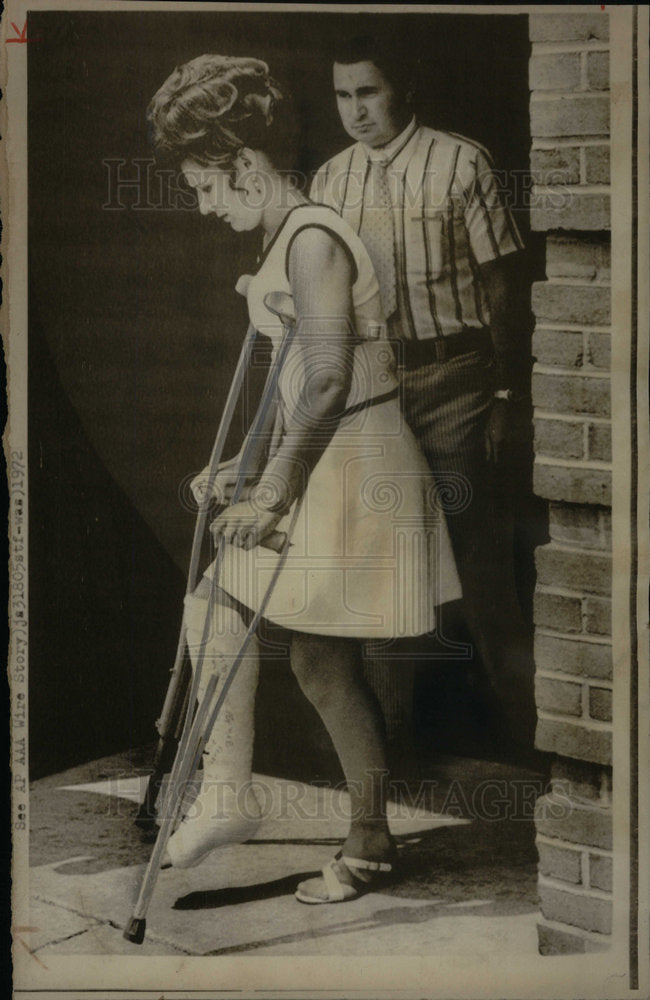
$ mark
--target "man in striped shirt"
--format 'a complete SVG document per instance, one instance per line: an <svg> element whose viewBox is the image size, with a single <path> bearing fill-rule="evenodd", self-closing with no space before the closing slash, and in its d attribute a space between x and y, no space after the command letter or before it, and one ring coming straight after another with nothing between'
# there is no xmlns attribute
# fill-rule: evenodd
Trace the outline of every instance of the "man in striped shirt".
<svg viewBox="0 0 650 1000"><path fill-rule="evenodd" d="M513 438L527 417L518 404L524 394L529 366L526 339L527 310L522 308L521 237L500 192L488 152L467 138L421 126L413 114L405 67L371 38L356 38L337 55L332 75L341 122L355 143L325 163L316 173L310 193L313 201L330 205L361 235L373 261L400 370L403 409L438 480L442 496L453 496L447 516L463 588L463 613L492 689L506 714L512 735L532 746L535 722L531 634L522 617L515 589L511 521L503 505L495 511L494 479L508 462Z"/></svg>

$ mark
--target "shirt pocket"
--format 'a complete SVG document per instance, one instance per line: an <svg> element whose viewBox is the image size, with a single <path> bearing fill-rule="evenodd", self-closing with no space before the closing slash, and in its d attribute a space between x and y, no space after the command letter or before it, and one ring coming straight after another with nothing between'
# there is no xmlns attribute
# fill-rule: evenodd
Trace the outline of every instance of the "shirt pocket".
<svg viewBox="0 0 650 1000"><path fill-rule="evenodd" d="M420 215L419 222L421 229L421 238L423 242L423 256L427 281L438 279L448 268L449 258L447 231L448 223L445 211L428 209Z"/></svg>
<svg viewBox="0 0 650 1000"><path fill-rule="evenodd" d="M464 215L455 202L444 210L427 210L422 216L421 224L426 235L426 250L429 262L429 272L432 281L448 275L458 274L459 270L464 271L468 268L468 243Z"/></svg>

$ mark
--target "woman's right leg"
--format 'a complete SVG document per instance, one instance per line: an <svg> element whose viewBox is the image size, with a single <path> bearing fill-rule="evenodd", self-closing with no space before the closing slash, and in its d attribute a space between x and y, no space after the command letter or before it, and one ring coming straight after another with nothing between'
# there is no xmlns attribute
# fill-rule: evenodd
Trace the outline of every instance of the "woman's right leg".
<svg viewBox="0 0 650 1000"><path fill-rule="evenodd" d="M355 898L360 883L374 881L372 865L379 863L387 871L394 861L395 845L389 830L386 813L387 772L384 747L385 739L381 711L374 695L363 676L361 646L358 640L293 632L292 636L291 665L303 692L318 711L332 739L345 775L351 802L351 824L343 849L343 857L371 863L368 867L346 864L344 860L333 863L338 882L353 887L353 892L345 891L345 898ZM297 895L304 902L336 902L323 877L299 884Z"/></svg>
<svg viewBox="0 0 650 1000"><path fill-rule="evenodd" d="M252 635L209 737L203 755L203 776L201 788L186 817L168 843L169 859L175 868L196 866L211 850L228 843L240 842L250 837L262 818L251 784L251 775L254 733L254 712L259 662L259 647L257 637ZM247 628L234 601L217 587L211 617L211 625L205 642L199 690L199 701L203 698L210 678L216 673L222 684L241 647ZM185 598L185 620L188 649L195 670L201 649L210 593L210 581L204 577L196 591Z"/></svg>

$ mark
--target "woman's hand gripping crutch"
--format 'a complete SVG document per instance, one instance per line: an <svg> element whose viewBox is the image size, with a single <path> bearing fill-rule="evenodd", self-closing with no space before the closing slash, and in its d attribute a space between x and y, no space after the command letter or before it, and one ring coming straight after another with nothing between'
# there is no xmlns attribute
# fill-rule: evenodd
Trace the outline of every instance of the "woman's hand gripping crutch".
<svg viewBox="0 0 650 1000"><path fill-rule="evenodd" d="M207 741L250 640L256 630L283 564L288 549L289 541L300 507L298 502L294 507L292 519L274 572L259 607L244 636L241 647L221 685L215 700L218 677L214 674L210 679L193 720L188 710L171 773L162 811L161 823L150 859L144 874L132 917L124 932L124 937L134 943L143 943L146 926L146 915L151 900L166 847L181 810L187 787L194 777ZM246 480L248 462L259 438L259 431L264 426L277 391L279 375L294 333L290 299L286 295L281 302L273 296L267 304L283 321L283 338L267 380L253 425L245 443L236 483L231 502L234 506L239 500ZM224 552L223 540L219 538L202 641L190 688L189 705L194 705L198 693L203 660L202 652L211 629L212 613Z"/></svg>

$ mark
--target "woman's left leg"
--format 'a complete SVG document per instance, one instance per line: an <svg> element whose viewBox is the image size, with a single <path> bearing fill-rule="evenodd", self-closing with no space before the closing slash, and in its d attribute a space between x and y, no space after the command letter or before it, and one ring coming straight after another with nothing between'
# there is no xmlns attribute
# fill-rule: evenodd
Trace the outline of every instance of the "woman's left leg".
<svg viewBox="0 0 650 1000"><path fill-rule="evenodd" d="M377 700L364 678L360 641L351 639L293 632L291 654L292 668L304 693L319 713L332 739L345 775L351 802L351 821L350 830L343 846L343 856L373 863L392 864L395 850L386 815L386 795L387 775L383 718ZM373 869L364 869L338 864L336 873L339 881L351 885L373 879ZM298 896L305 901L327 902L323 879L315 879L301 884ZM304 900L305 894L316 898Z"/></svg>

